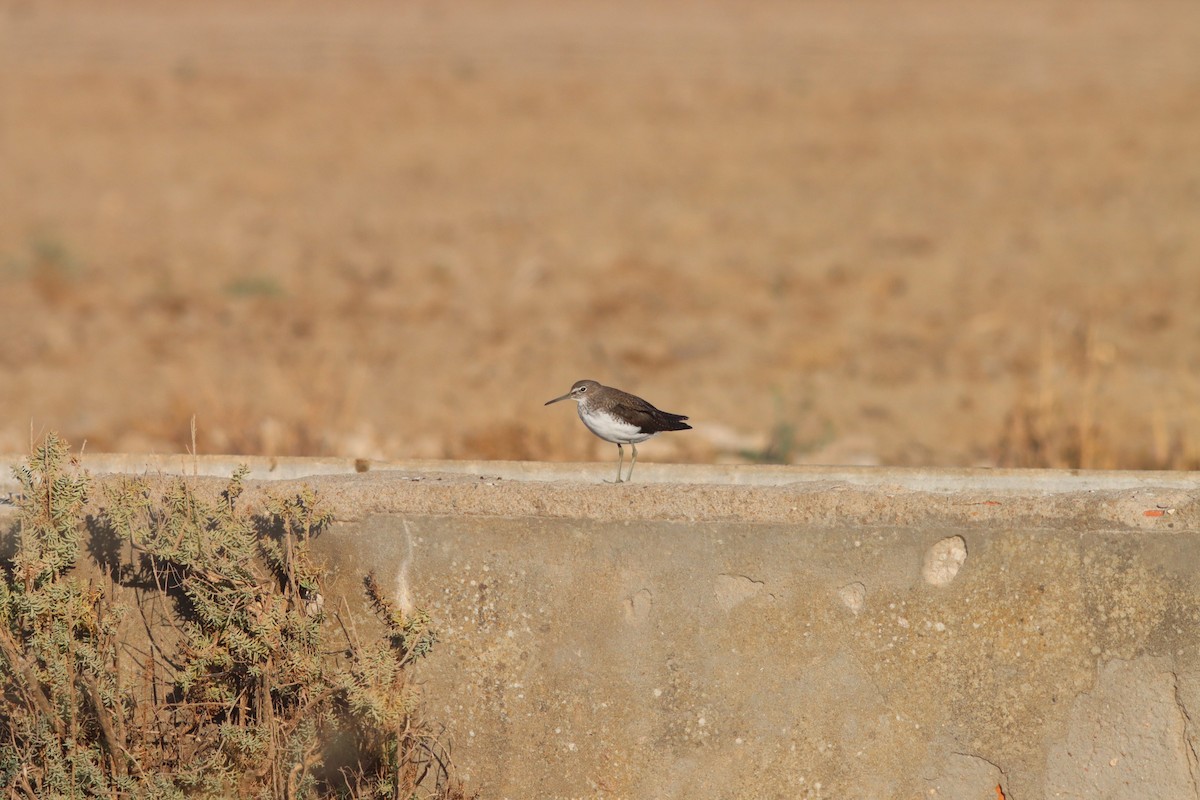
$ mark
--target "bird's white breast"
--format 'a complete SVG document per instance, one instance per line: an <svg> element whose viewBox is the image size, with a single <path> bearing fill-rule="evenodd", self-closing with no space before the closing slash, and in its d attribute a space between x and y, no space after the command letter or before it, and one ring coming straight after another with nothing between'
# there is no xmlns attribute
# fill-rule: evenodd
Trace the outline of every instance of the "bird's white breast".
<svg viewBox="0 0 1200 800"><path fill-rule="evenodd" d="M585 411L581 404L578 408L579 415L586 427L598 437L611 443L626 444L640 443L652 437L654 433L645 433L637 426L621 419L605 411Z"/></svg>

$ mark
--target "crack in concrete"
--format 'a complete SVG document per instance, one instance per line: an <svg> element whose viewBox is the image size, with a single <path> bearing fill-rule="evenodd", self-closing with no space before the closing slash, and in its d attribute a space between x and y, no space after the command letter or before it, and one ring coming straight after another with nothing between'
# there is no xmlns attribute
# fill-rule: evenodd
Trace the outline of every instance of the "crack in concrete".
<svg viewBox="0 0 1200 800"><path fill-rule="evenodd" d="M984 771L989 774L989 793L992 788L991 781L996 781L996 786L1002 790L1004 800L1015 800L1015 795L1009 792L1008 783L1008 772L990 758L985 758L977 753L970 753L953 750L948 753L950 757L966 758L966 762L982 765ZM955 772L947 772L950 762L942 763L942 771L940 775L923 777L926 783L935 782L949 778ZM966 786L950 778L950 784L947 788L959 790L966 790ZM978 783L970 782L970 789L972 793L979 788ZM999 777L990 777L993 773Z"/></svg>
<svg viewBox="0 0 1200 800"><path fill-rule="evenodd" d="M1015 800L1015 796L1011 794L1008 787L1009 783L1007 772L997 763L985 757L974 753L959 751L951 751L951 755L960 757L974 761L982 762L996 772L999 776L998 784L1003 792L1003 797L1007 800Z"/></svg>
<svg viewBox="0 0 1200 800"><path fill-rule="evenodd" d="M1177 672L1171 670L1168 674L1172 677L1174 700L1183 720L1183 749L1187 756L1189 774L1192 785L1192 792L1200 798L1200 756L1194 743L1197 736L1196 724L1189 713L1181 693L1179 676Z"/></svg>
<svg viewBox="0 0 1200 800"><path fill-rule="evenodd" d="M764 581L757 580L746 575L727 573L721 573L715 577L715 593L718 604L727 612L741 603L761 593L765 585Z"/></svg>

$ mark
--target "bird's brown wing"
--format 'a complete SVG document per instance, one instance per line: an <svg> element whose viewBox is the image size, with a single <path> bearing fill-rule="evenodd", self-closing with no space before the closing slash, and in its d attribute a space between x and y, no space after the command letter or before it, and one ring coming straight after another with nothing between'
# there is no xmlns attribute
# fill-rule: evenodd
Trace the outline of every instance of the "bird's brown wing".
<svg viewBox="0 0 1200 800"><path fill-rule="evenodd" d="M684 421L689 417L659 410L648 402L636 396L621 392L617 398L615 405L618 412L624 418L634 423L644 432L654 432L691 429Z"/></svg>

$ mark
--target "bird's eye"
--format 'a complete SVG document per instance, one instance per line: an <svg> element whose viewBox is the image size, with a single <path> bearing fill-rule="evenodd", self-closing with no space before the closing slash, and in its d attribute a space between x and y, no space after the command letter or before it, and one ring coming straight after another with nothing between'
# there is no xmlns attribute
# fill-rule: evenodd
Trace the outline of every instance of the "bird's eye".
<svg viewBox="0 0 1200 800"><path fill-rule="evenodd" d="M586 386L583 386L579 387L578 391L582 393L582 392L586 392L587 388Z"/></svg>

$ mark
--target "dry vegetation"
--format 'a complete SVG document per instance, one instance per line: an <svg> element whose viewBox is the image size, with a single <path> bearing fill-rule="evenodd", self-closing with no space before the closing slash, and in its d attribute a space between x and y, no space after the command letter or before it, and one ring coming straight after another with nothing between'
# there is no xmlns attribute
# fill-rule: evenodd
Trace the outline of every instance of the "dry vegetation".
<svg viewBox="0 0 1200 800"><path fill-rule="evenodd" d="M696 433L653 442L646 460L776 459L797 461L1196 468L1200 458L1200 165L1200 5L1186 0L1028 3L966 2L553 3L521 2L296 4L28 3L0 3L0 370L0 451L26 451L31 433L54 427L93 450L182 452L196 414L202 451L380 457L590 458L605 451L569 414L540 406L582 376L612 382L693 417Z"/></svg>
<svg viewBox="0 0 1200 800"><path fill-rule="evenodd" d="M0 716L0 790L7 798L130 798L180 800L185 797L380 800L466 800L444 744L423 719L409 682L412 665L432 649L437 640L427 614L399 611L368 574L364 585L383 634L362 635L345 601L326 607L323 569L309 556L310 539L330 520L314 492L269 499L264 513L250 514L242 501L245 470L238 470L218 497L209 497L181 477L159 492L139 478L109 485L97 515L84 515L92 482L70 457L66 443L52 433L14 473L21 486L18 524L3 533L4 552L0 554L0 692L6 712Z"/></svg>

